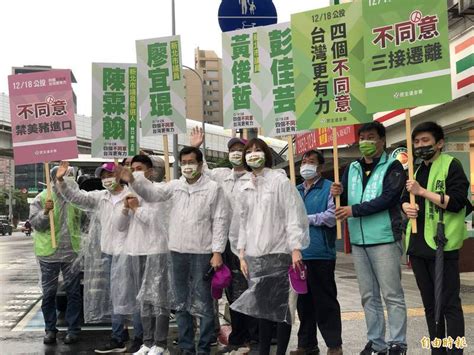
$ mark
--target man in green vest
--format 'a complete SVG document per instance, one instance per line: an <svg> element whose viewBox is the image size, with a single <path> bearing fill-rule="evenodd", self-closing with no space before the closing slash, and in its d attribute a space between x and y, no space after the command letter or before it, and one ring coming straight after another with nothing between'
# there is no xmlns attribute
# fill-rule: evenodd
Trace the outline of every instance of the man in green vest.
<svg viewBox="0 0 474 355"><path fill-rule="evenodd" d="M460 297L459 250L467 236L467 231L465 223L467 196L469 182L459 161L449 155L442 153L444 142L444 133L442 127L433 122L425 122L420 124L413 130L412 137L414 148L414 155L422 161L415 174L415 180L408 180L406 185L407 189L402 197L402 207L408 218L416 218L417 230L416 234L411 235L411 221L408 226L406 242L407 250L420 292L425 310L425 315L431 340L438 338L445 344L449 343L442 340L450 338L459 345L465 335L464 320ZM442 299L441 321L437 328L435 323L434 298L435 261L436 247L435 239L440 209L444 210L445 235L447 242L444 248L444 269ZM457 349L454 343L452 351L442 347L432 349L432 354L462 353L462 349ZM409 201L409 191L416 196L416 207L411 207Z"/></svg>
<svg viewBox="0 0 474 355"><path fill-rule="evenodd" d="M58 331L56 327L57 318L56 313L56 295L58 287L58 279L61 271L67 298L67 308L65 317L68 324L68 331L64 340L64 344L73 344L79 340L81 307L82 303L80 289L80 263L78 257L81 233L80 228L81 212L65 200L52 182L52 192L51 199L47 199L47 191L43 190L34 200L30 207L30 222L35 231L33 236L34 242L34 252L39 262L41 273L41 281L43 297L42 302L42 309L45 325L45 335L43 340L44 344L56 344L56 335ZM56 242L56 248L52 244L49 215L49 211L53 211ZM57 166L51 170L51 180L55 181ZM70 168L68 175L70 179L74 179L74 169Z"/></svg>
<svg viewBox="0 0 474 355"><path fill-rule="evenodd" d="M343 207L336 209L336 218L340 220L348 219L349 232L355 268L358 280L361 298L366 320L368 342L360 355L383 354L397 355L406 354L407 344L406 336L407 316L404 294L401 283L400 259L403 252L401 241L402 234L401 223L400 197L405 185L406 177L403 167L399 161L388 156L385 151L385 128L378 121L362 125L358 132L360 151L363 157L351 163L344 173L341 183L334 183L330 191L333 196L340 195ZM385 340L385 321L382 296L386 305L388 316L389 339Z"/></svg>

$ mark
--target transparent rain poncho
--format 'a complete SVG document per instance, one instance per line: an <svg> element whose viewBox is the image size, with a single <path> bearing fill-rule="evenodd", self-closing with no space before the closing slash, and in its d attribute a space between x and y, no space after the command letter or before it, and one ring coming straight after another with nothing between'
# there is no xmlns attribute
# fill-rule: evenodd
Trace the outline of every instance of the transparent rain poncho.
<svg viewBox="0 0 474 355"><path fill-rule="evenodd" d="M118 230L118 221L123 209L125 197L131 192L125 185L122 192L114 194L106 190L94 191L81 191L75 181L64 181L55 184L65 199L88 213L90 219L89 230L83 242L82 253L84 257L84 306L86 322L94 323L101 322L108 319L112 311L116 313L115 309L120 310L122 304L114 291L121 290L125 282L133 283L133 279L116 272L115 264L128 264L122 259L117 259L122 255L125 243L126 233ZM121 293L119 299L123 299Z"/></svg>
<svg viewBox="0 0 474 355"><path fill-rule="evenodd" d="M196 254L209 255L209 260L212 252L223 252L227 241L228 215L227 201L221 187L206 176L202 176L199 181L192 185L187 184L184 178L164 184L154 184L138 175L131 186L144 200L152 203L169 201L169 227L168 231L169 239L168 247L171 251L181 254ZM208 302L201 302L203 295L199 294L199 289L189 276L188 281L189 283L189 294L184 297L177 297L176 294L172 295L173 301L173 310L186 310L195 316L208 315ZM172 268L169 268L169 273L172 286L177 278L172 273ZM170 288L175 292L175 287ZM182 302L175 301L179 298ZM165 261L159 261L162 265Z"/></svg>
<svg viewBox="0 0 474 355"><path fill-rule="evenodd" d="M127 214L122 212L119 223L119 229L128 231L122 254L113 257L112 269L113 281L122 279L121 287L115 291L114 312L122 314L132 314L140 309L143 316L154 316L162 314L168 314L171 307L172 297L170 282L170 260L168 246L168 224L169 202L147 202L135 194L139 201L139 206L135 211L129 210Z"/></svg>
<svg viewBox="0 0 474 355"><path fill-rule="evenodd" d="M309 226L305 208L302 200L298 192L285 175L278 171L265 168L260 176L251 175L249 181L244 184L239 195L240 213L240 223L239 238L237 248L243 252L248 264L249 274L249 287L231 307L236 311L256 317L274 321L291 323L292 319L290 304L290 297L288 275L288 269L291 263L291 251L296 250L301 250L309 246Z"/></svg>
<svg viewBox="0 0 474 355"><path fill-rule="evenodd" d="M231 308L235 311L257 318L262 318L277 322L286 322L292 325L292 317L290 303L290 287L288 275L288 270L291 264L291 256L287 254L271 254L259 257L253 257L249 256L245 257L249 271L249 283L248 288L237 300L232 303Z"/></svg>

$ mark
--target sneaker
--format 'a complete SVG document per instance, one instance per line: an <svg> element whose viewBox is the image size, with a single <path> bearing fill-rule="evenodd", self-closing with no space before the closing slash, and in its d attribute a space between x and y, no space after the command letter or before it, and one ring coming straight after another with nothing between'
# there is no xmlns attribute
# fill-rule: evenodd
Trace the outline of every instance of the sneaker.
<svg viewBox="0 0 474 355"><path fill-rule="evenodd" d="M148 355L161 355L165 354L166 350L166 349L163 348L155 345L155 346L152 347L148 353Z"/></svg>
<svg viewBox="0 0 474 355"><path fill-rule="evenodd" d="M138 351L132 354L137 355L144 355L149 354L151 349L144 344L142 344L142 345Z"/></svg>
<svg viewBox="0 0 474 355"><path fill-rule="evenodd" d="M46 333L43 339L43 343L46 344L55 344L56 342L56 332L54 331L46 331Z"/></svg>
<svg viewBox="0 0 474 355"><path fill-rule="evenodd" d="M217 351L216 354L225 354L233 352L231 351L236 351L238 350L240 346L236 345L232 345L228 344L230 345L225 346Z"/></svg>
<svg viewBox="0 0 474 355"><path fill-rule="evenodd" d="M76 334L68 333L65 338L64 340L64 344L73 344L78 342L79 340L79 336Z"/></svg>
<svg viewBox="0 0 474 355"><path fill-rule="evenodd" d="M372 341L369 341L366 345L364 349L360 352L360 355L371 355L375 354L382 355L387 355L387 351L386 350L382 351L379 351L379 352L373 349L372 346L373 345Z"/></svg>
<svg viewBox="0 0 474 355"><path fill-rule="evenodd" d="M138 352L143 344L143 340L140 338L134 338L132 343L130 347L129 347L127 352L129 353L133 353Z"/></svg>
<svg viewBox="0 0 474 355"><path fill-rule="evenodd" d="M333 348L329 348L327 352L327 355L343 355L342 347L338 346L340 347Z"/></svg>
<svg viewBox="0 0 474 355"><path fill-rule="evenodd" d="M213 347L217 346L218 344L217 336L215 339L214 337L211 341L210 346Z"/></svg>
<svg viewBox="0 0 474 355"><path fill-rule="evenodd" d="M396 344L392 344L389 349L388 355L403 355L407 354L407 349L401 347L400 345Z"/></svg>
<svg viewBox="0 0 474 355"><path fill-rule="evenodd" d="M109 343L101 349L95 349L95 353L99 353L103 354L108 353L122 353L126 352L127 348L123 342L119 342L115 339L111 339Z"/></svg>
<svg viewBox="0 0 474 355"><path fill-rule="evenodd" d="M178 340L178 338L174 338L176 339L173 339L172 343L174 344L172 345L178 345L179 338Z"/></svg>

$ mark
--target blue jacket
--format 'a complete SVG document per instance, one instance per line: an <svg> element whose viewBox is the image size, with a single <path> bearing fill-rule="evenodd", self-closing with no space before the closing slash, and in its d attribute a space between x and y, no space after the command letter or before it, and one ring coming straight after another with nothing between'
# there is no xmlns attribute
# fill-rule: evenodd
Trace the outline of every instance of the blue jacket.
<svg viewBox="0 0 474 355"><path fill-rule="evenodd" d="M312 260L317 259L332 260L336 260L336 250L335 246L336 234L336 227L318 226L310 225L310 246L302 251L303 260ZM324 212L327 210L328 202L330 195L330 189L332 182L321 177L310 189L305 196L305 191L304 184L297 185L297 188L304 202L308 216L311 215Z"/></svg>

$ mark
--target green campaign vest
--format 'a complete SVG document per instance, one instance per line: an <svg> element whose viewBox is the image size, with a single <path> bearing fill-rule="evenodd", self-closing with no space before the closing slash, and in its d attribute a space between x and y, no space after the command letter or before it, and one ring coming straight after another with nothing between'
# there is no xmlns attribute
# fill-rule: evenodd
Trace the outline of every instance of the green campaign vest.
<svg viewBox="0 0 474 355"><path fill-rule="evenodd" d="M391 158L384 152L380 158L379 162L371 173L365 189L363 189L363 169L358 161L353 162L350 166L348 178L348 204L350 206L375 199L381 195L383 190L383 181L388 169L395 159ZM364 245L379 244L393 242L395 239L392 228L389 210L385 210L369 216L348 218L348 222L351 244Z"/></svg>
<svg viewBox="0 0 474 355"><path fill-rule="evenodd" d="M445 235L447 242L444 248L445 251L453 251L461 248L465 239L467 238L467 228L465 224L465 208L456 213L451 212L444 210ZM450 165L454 158L446 154L442 153L432 164L428 179L427 190L437 193L445 193L446 189L446 179L448 175ZM439 207L427 199L425 199L425 212L424 235L425 241L432 249L436 250L435 238L437 230L437 226L439 219ZM408 224L406 234L406 246L408 249L411 232L411 220Z"/></svg>
<svg viewBox="0 0 474 355"><path fill-rule="evenodd" d="M71 241L74 252L78 252L80 248L81 234L80 229L81 213L82 212L69 203L67 206L67 221L68 231L71 237ZM49 256L54 254L57 248L53 248L51 239L50 228L45 231L35 231L33 237L34 243L35 256ZM54 220L56 241L56 245L58 246L61 238L60 227L61 225L59 208L54 208ZM40 196L41 202L44 207L47 195L47 193L45 189ZM59 206L59 203L56 194L52 191L52 199L55 206Z"/></svg>

